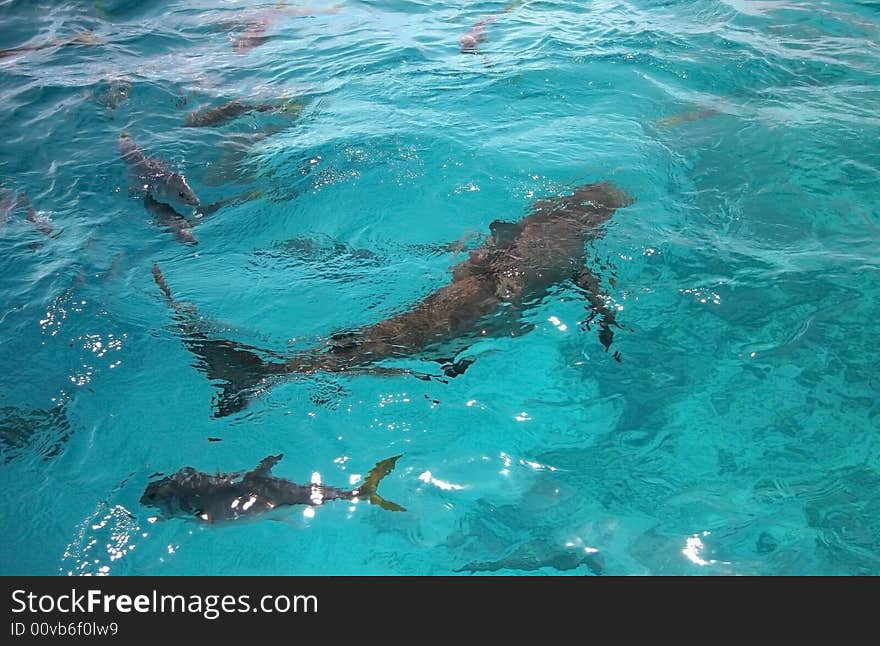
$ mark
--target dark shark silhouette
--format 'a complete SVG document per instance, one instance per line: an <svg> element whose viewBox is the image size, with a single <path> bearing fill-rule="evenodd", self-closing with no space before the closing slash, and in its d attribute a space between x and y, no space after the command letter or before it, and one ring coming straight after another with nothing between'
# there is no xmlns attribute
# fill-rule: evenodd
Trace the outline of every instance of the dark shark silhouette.
<svg viewBox="0 0 880 646"><path fill-rule="evenodd" d="M389 458L376 464L359 487L349 490L315 484L302 485L271 475L272 468L283 458L283 454L264 458L254 470L246 472L208 474L187 466L171 475L148 484L140 500L142 505L159 509L165 517L184 516L210 523L252 518L277 509L298 505L316 506L332 500L364 500L390 511L406 511L403 507L382 498L377 492L380 481L391 472L400 456Z"/></svg>
<svg viewBox="0 0 880 646"><path fill-rule="evenodd" d="M327 372L346 373L397 374L413 372L377 365L381 360L418 356L448 357L450 342L470 343L491 333L514 328L525 304L544 295L552 285L573 279L585 294L591 313L585 324L588 328L598 316L599 339L607 351L613 341L613 327L620 327L596 276L586 265L585 243L603 234L603 225L617 209L633 201L609 181L579 186L571 194L537 201L531 214L516 222L494 221L489 238L452 269L452 281L404 312L361 329L334 334L328 342L286 358L225 339L212 338L193 308L176 302L158 266L153 267L154 278L174 310L185 346L198 358L198 367L223 388L216 401L218 418L242 409L250 397L267 389L273 377ZM452 366L446 376L460 374L467 365Z"/></svg>

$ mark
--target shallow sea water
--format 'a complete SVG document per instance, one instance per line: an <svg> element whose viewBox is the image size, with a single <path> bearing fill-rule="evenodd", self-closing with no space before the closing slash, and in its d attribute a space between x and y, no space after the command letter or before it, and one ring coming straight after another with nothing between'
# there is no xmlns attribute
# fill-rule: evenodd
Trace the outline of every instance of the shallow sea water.
<svg viewBox="0 0 880 646"><path fill-rule="evenodd" d="M880 334L880 3L840 0L528 1L505 12L504 2L421 1L269 2L34 2L0 1L1 49L48 43L88 31L91 40L0 57L0 181L7 192L28 194L37 222L20 207L0 216L0 471L3 574L359 574L438 575L476 571L502 575L880 575L880 388L876 344ZM563 283L522 313L530 333L484 338L462 352L474 364L454 379L424 381L408 375L322 374L282 380L234 416L213 417L216 391L185 346L150 268L158 262L178 300L194 304L217 336L284 354L402 311L451 280L450 268L464 257L442 246L528 214L533 202L597 180L611 180L634 198L588 246L590 262L620 313L611 353L584 327L585 299ZM384 457L402 456L379 490L407 512L339 501L273 518L211 526L188 519L159 520L138 501L151 477L190 465L206 472L245 470L280 452L277 476L348 487ZM122 130L184 175L204 203L232 200L192 229L199 245L185 245L157 226L131 188L115 143ZM270 101L301 101L298 110L250 114L220 128L184 128L187 113L225 100ZM458 38L492 14L477 54L460 53ZM242 53L233 44L262 19L267 40ZM440 376L439 363L413 358L400 365Z"/></svg>

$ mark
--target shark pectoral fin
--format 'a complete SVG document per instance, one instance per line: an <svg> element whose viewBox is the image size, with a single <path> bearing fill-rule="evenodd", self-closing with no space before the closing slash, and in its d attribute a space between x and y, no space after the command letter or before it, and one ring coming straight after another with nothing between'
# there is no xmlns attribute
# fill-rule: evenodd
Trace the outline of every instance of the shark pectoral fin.
<svg viewBox="0 0 880 646"><path fill-rule="evenodd" d="M220 393L215 396L213 402L216 412L212 415L215 419L229 416L238 412L246 408L249 402L247 394L236 388L230 383L223 387Z"/></svg>
<svg viewBox="0 0 880 646"><path fill-rule="evenodd" d="M378 495L377 491L380 481L389 473L393 470L397 461L402 455L398 455L384 460L376 464L370 471L366 477L363 485L358 490L359 494L368 499L371 504L375 504L388 511L406 511L405 508L393 502L386 500Z"/></svg>
<svg viewBox="0 0 880 646"><path fill-rule="evenodd" d="M451 378L464 374L469 367L477 360L473 358L464 358L457 360L443 360L441 361L443 373L448 377Z"/></svg>
<svg viewBox="0 0 880 646"><path fill-rule="evenodd" d="M224 379L224 383L219 393L215 395L213 403L217 411L213 415L214 419L225 417L242 411L249 405L251 398L259 394L258 386L263 380L265 375L261 373L258 375L234 376L231 381Z"/></svg>
<svg viewBox="0 0 880 646"><path fill-rule="evenodd" d="M469 243L474 239L479 244L483 235L479 232L475 231L470 231L457 240L452 242L437 246L431 245L427 247L431 251L439 253L450 253L457 254L468 251Z"/></svg>
<svg viewBox="0 0 880 646"><path fill-rule="evenodd" d="M244 409L248 405L249 398L277 364L264 361L255 348L226 339L209 337L204 331L203 324L196 311L177 301L174 297L158 265L154 264L152 270L154 280L165 296L174 313L174 317L183 343L196 359L195 366L206 374L210 380L217 380L223 384L220 394L215 397L216 412L214 418L224 417Z"/></svg>
<svg viewBox="0 0 880 646"><path fill-rule="evenodd" d="M214 403L216 407L215 418L225 417L247 408L250 398L258 394L264 381L272 372L273 366L277 365L263 360L256 348L227 339L211 337L197 327L200 322L185 314L177 316L179 328L183 332L182 341L195 358L194 365L211 380L221 387L220 393L215 396Z"/></svg>
<svg viewBox="0 0 880 646"><path fill-rule="evenodd" d="M263 191L259 189L254 189L229 198L221 199L206 205L201 205L196 208L196 213L199 219L191 224L198 224L225 207L242 203L258 199L263 196Z"/></svg>
<svg viewBox="0 0 880 646"><path fill-rule="evenodd" d="M613 333L612 326L620 327L616 320L616 313L608 307L608 295L602 290L598 279L588 267L583 267L575 277L575 282L585 293L591 312L584 324L589 331L591 322L598 316L600 317L599 324L599 339L607 353L613 340Z"/></svg>
<svg viewBox="0 0 880 646"><path fill-rule="evenodd" d="M496 246L501 247L509 246L520 232L520 228L518 224L514 222L510 222L499 220L495 220L490 225L490 231L492 236L492 240Z"/></svg>

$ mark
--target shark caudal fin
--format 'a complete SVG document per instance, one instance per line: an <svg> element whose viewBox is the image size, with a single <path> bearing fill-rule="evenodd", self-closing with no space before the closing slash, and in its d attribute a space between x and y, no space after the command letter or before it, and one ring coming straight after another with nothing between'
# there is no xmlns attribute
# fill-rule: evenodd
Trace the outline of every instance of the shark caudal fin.
<svg viewBox="0 0 880 646"><path fill-rule="evenodd" d="M176 307L176 302L161 270L158 265L154 263L152 267L152 273L154 280L172 307Z"/></svg>
<svg viewBox="0 0 880 646"><path fill-rule="evenodd" d="M367 499L371 504L375 504L388 511L406 511L405 508L392 502L386 500L378 495L377 491L380 481L389 473L393 470L397 460L402 456L398 455L384 460L376 464L369 472L363 484L358 489L359 495Z"/></svg>

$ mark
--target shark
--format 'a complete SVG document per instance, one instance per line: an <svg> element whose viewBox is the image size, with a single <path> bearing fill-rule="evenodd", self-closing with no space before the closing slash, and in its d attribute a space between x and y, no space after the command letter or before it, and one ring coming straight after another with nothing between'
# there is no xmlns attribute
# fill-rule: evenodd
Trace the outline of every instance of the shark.
<svg viewBox="0 0 880 646"><path fill-rule="evenodd" d="M122 158L128 169L133 188L150 196L154 201L166 204L181 204L196 207L200 204L199 199L182 174L172 170L165 161L157 157L147 156L143 150L137 145L129 134L123 131L118 137L117 146Z"/></svg>
<svg viewBox="0 0 880 646"><path fill-rule="evenodd" d="M90 30L85 30L66 38L54 39L45 42L39 43L28 44L13 48L4 49L0 49L0 60L25 54L38 51L72 45L79 45L90 46L105 45L107 41L99 37L94 36Z"/></svg>
<svg viewBox="0 0 880 646"><path fill-rule="evenodd" d="M533 572L544 570L554 570L559 572L572 571L585 564L593 575L602 575L603 571L602 559L595 553L581 548L570 548L557 545L545 539L534 539L517 547L507 556L496 560L471 562L453 570L457 573L480 573L514 571Z"/></svg>
<svg viewBox="0 0 880 646"><path fill-rule="evenodd" d="M0 185L0 230L5 226L11 214L18 209L25 209L25 219L38 231L48 237L52 236L54 232L54 227L51 220L45 215L34 208L27 193L23 190L19 190L17 194L7 189Z"/></svg>
<svg viewBox="0 0 880 646"><path fill-rule="evenodd" d="M279 16L303 17L327 14L334 14L339 12L339 7L317 8L300 7L288 9L286 0L281 0L274 8L262 11L246 20L242 21L233 21L233 24L244 28L238 36L229 35L233 50L237 54L242 55L270 41L272 37L268 32Z"/></svg>
<svg viewBox="0 0 880 646"><path fill-rule="evenodd" d="M294 118L302 111L303 103L299 101L291 101L281 100L273 102L257 103L251 103L237 99L233 99L215 107L201 107L188 114L185 121L185 127L209 127L220 126L232 121L245 114L269 112L285 112Z"/></svg>
<svg viewBox="0 0 880 646"><path fill-rule="evenodd" d="M459 36L459 40L460 52L464 54L475 54L479 53L479 48L487 39L487 26L497 21L500 16L504 13L509 13L513 11L525 1L523 0L514 0L497 14L492 14L485 16L472 25L470 29Z"/></svg>
<svg viewBox="0 0 880 646"><path fill-rule="evenodd" d="M217 418L242 410L251 398L266 391L278 378L329 373L393 375L408 374L427 379L431 377L383 364L386 360L417 357L433 357L442 363L448 362L451 347L471 344L484 337L517 328L527 305L543 297L555 285L569 280L582 291L590 313L583 326L597 325L600 344L608 351L619 323L609 295L602 290L600 280L587 265L586 243L602 235L605 224L618 209L633 203L632 198L611 182L604 181L577 186L568 194L537 200L528 215L517 221L492 221L488 238L452 268L451 281L405 310L359 329L337 331L322 343L287 356L213 336L193 306L176 301L159 266L153 264L153 277L174 312L183 343L197 359L197 366L222 389L215 401ZM447 377L460 375L471 362L466 362L443 369Z"/></svg>
<svg viewBox="0 0 880 646"><path fill-rule="evenodd" d="M265 457L252 471L209 474L187 465L173 474L149 483L140 499L142 506L158 509L163 518L184 517L212 524L253 518L277 511L282 513L297 505L317 506L333 500L366 501L388 511L405 511L404 507L383 498L377 492L380 481L393 470L400 455L380 461L370 471L360 486L349 490L323 485L319 483L301 484L273 475L272 470L284 456L280 454Z"/></svg>

